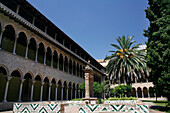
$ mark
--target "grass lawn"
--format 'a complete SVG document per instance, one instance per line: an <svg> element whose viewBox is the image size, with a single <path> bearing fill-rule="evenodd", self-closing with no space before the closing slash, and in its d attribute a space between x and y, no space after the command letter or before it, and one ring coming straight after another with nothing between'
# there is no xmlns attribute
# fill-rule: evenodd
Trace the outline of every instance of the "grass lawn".
<svg viewBox="0 0 170 113"><path fill-rule="evenodd" d="M155 100L144 100L141 102L153 102L154 104L154 106L151 106L150 109L153 109L157 111L161 111L165 112L170 113L170 105L167 106L168 102L169 101L163 101L163 100L155 102L157 101Z"/></svg>

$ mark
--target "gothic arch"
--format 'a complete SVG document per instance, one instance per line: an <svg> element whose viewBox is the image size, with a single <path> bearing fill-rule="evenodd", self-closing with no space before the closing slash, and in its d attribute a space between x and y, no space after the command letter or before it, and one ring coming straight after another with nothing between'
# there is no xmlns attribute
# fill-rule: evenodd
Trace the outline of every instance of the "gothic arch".
<svg viewBox="0 0 170 113"><path fill-rule="evenodd" d="M20 90L21 78L22 77L21 72L17 71L19 70L15 70L11 73L11 77L12 77L9 82L8 92L7 97L7 101L18 101L19 99L19 93L21 89Z"/></svg>
<svg viewBox="0 0 170 113"><path fill-rule="evenodd" d="M15 39L15 30L13 26L12 25L8 25L4 27L6 28L5 29L2 35L1 43L1 47L2 49L12 53L13 51Z"/></svg>

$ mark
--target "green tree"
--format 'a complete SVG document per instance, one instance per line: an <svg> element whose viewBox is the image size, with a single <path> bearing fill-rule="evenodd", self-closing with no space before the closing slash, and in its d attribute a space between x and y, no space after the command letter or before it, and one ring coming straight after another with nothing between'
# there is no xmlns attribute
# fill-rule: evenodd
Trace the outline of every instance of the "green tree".
<svg viewBox="0 0 170 113"><path fill-rule="evenodd" d="M93 88L94 96L97 97L101 94L102 94L102 93L104 90L104 84L102 83L97 82L93 82ZM85 91L85 83L81 83L79 87L79 90Z"/></svg>
<svg viewBox="0 0 170 113"><path fill-rule="evenodd" d="M115 95L123 97L126 95L128 96L128 93L131 92L132 88L132 86L130 85L118 85L120 86L116 86L112 91L114 94Z"/></svg>
<svg viewBox="0 0 170 113"><path fill-rule="evenodd" d="M119 79L119 84L121 78L125 79L126 83L130 84L135 78L138 79L142 80L148 76L148 69L145 60L145 56L146 54L144 50L137 50L141 44L132 45L137 41L131 41L133 37L133 36L129 38L130 37L125 38L125 36L123 36L121 37L116 38L116 39L119 44L120 45L112 44L110 45L117 49L117 51L108 51L114 53L110 56L106 56L105 60L110 60L106 68L108 73L110 77L110 80Z"/></svg>
<svg viewBox="0 0 170 113"><path fill-rule="evenodd" d="M145 10L146 14L146 18L148 18L150 22L150 25L147 30L144 30L144 36L148 37L147 48L147 57L146 55L147 64L151 70L150 75L153 82L155 86L157 91L155 92L161 92L162 95L170 100L170 67L169 57L170 59L170 0L149 0L149 4L150 6Z"/></svg>

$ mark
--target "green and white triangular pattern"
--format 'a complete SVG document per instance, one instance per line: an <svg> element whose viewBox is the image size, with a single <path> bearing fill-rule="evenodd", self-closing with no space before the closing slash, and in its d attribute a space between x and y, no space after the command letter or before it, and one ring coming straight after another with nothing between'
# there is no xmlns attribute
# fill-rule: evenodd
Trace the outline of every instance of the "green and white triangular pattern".
<svg viewBox="0 0 170 113"><path fill-rule="evenodd" d="M47 104L47 106L51 109L49 110L54 111L55 108L57 108L58 104Z"/></svg>
<svg viewBox="0 0 170 113"><path fill-rule="evenodd" d="M30 104L31 108L35 111L39 106L39 104Z"/></svg>
<svg viewBox="0 0 170 113"><path fill-rule="evenodd" d="M94 112L99 105L86 105L92 113L93 112Z"/></svg>
<svg viewBox="0 0 170 113"><path fill-rule="evenodd" d="M137 108L141 110L139 111L142 113L149 113L149 107L146 105L137 105Z"/></svg>
<svg viewBox="0 0 170 113"><path fill-rule="evenodd" d="M37 113L48 113L46 109L43 107L39 110L39 112Z"/></svg>
<svg viewBox="0 0 170 113"><path fill-rule="evenodd" d="M79 107L79 113L87 113L86 110L81 107L80 109Z"/></svg>
<svg viewBox="0 0 170 113"><path fill-rule="evenodd" d="M111 105L112 109L113 107L112 111L123 111L123 107L124 109L125 105Z"/></svg>
<svg viewBox="0 0 170 113"><path fill-rule="evenodd" d="M30 113L29 109L27 108L29 107L24 107L24 109L20 112L23 113Z"/></svg>
<svg viewBox="0 0 170 113"><path fill-rule="evenodd" d="M16 103L15 105L14 103L15 108L18 110L21 108L22 104L20 104Z"/></svg>

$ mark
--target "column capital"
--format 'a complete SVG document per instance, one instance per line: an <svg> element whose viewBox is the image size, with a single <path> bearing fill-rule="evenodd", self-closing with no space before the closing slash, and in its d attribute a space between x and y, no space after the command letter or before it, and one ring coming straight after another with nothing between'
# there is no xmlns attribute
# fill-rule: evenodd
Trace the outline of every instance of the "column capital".
<svg viewBox="0 0 170 113"><path fill-rule="evenodd" d="M7 82L8 80L9 82L12 77L11 76L7 76L6 78Z"/></svg>
<svg viewBox="0 0 170 113"><path fill-rule="evenodd" d="M56 88L58 88L58 84L56 84Z"/></svg>
<svg viewBox="0 0 170 113"><path fill-rule="evenodd" d="M52 85L52 83L49 83L49 87L53 86Z"/></svg>
<svg viewBox="0 0 170 113"><path fill-rule="evenodd" d="M27 46L30 42L30 41L28 38L27 42Z"/></svg>
<svg viewBox="0 0 170 113"><path fill-rule="evenodd" d="M46 82L41 82L41 86L43 86L45 83Z"/></svg>
<svg viewBox="0 0 170 113"><path fill-rule="evenodd" d="M47 52L47 48L45 48L44 50L45 54Z"/></svg>
<svg viewBox="0 0 170 113"><path fill-rule="evenodd" d="M51 52L52 57L54 54L54 52Z"/></svg>
<svg viewBox="0 0 170 113"><path fill-rule="evenodd" d="M39 47L39 45L36 45L36 49L40 48Z"/></svg>
<svg viewBox="0 0 170 113"><path fill-rule="evenodd" d="M20 34L15 34L15 39L18 39L19 35Z"/></svg>
<svg viewBox="0 0 170 113"><path fill-rule="evenodd" d="M3 29L2 27L0 31L3 32L5 31L5 27L3 27Z"/></svg>
<svg viewBox="0 0 170 113"><path fill-rule="evenodd" d="M36 81L34 80L32 80L32 84L34 85Z"/></svg>
<svg viewBox="0 0 170 113"><path fill-rule="evenodd" d="M27 79L22 78L21 79L21 83L22 83Z"/></svg>

